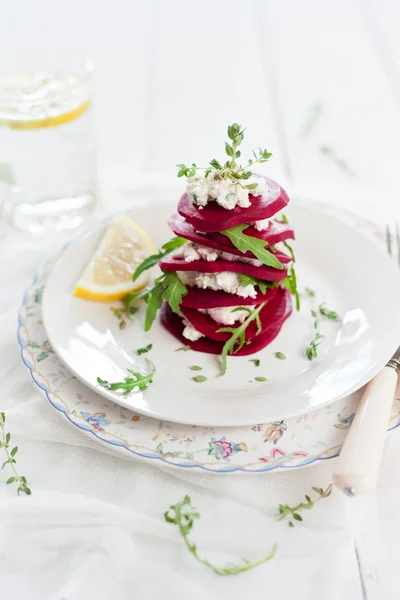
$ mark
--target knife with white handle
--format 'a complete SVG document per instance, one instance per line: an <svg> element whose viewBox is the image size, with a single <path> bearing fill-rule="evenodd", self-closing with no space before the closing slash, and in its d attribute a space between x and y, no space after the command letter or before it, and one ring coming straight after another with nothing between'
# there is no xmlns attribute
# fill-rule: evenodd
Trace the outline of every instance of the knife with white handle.
<svg viewBox="0 0 400 600"><path fill-rule="evenodd" d="M368 383L361 399L354 418L344 442L333 478L335 485L347 495L352 496L372 490L376 485L380 468L385 439L400 368L400 347L384 369Z"/></svg>

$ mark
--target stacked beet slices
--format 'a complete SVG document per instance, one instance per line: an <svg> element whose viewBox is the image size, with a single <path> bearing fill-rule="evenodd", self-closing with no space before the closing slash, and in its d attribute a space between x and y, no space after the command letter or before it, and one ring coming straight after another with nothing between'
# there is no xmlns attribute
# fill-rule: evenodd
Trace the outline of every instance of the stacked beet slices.
<svg viewBox="0 0 400 600"><path fill-rule="evenodd" d="M266 248L289 239L294 239L294 232L288 224L281 221L277 214L290 202L286 192L274 181L266 178L266 187L263 196L248 196L252 206L245 208L236 207L232 210L227 210L214 201L200 209L185 193L181 198L178 207L178 213L170 217L169 224L175 234L198 246L234 255L238 260L229 260L220 256L215 260L186 260L180 251L161 260L160 267L165 272L191 272L192 277L200 274L235 273L261 280L269 284L264 293L256 286L256 297L244 297L219 289L207 289L186 283L189 292L181 298L180 315L173 312L166 300L161 307L161 320L166 329L184 344L197 351L221 355L223 346L231 338L231 333L218 331L228 325L213 318L206 310L210 309L246 306L252 310L261 304L266 303L259 313L261 328L254 319L245 330L246 343L234 355L249 355L262 349L277 336L284 322L292 312L291 294L283 284L292 260L287 254L274 248L273 252L284 268L278 269L262 264L256 266L245 259L258 259L249 251L243 253L235 247L228 237L219 232L243 224L250 224L243 231L246 235L264 240ZM198 339L189 339L183 334L188 324L196 330ZM259 232L251 223L268 219L269 223ZM239 319L228 327L238 327L242 324Z"/></svg>

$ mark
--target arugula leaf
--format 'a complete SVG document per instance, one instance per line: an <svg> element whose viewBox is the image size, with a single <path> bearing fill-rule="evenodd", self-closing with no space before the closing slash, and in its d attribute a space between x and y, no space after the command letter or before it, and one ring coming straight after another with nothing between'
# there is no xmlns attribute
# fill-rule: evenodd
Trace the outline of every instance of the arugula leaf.
<svg viewBox="0 0 400 600"><path fill-rule="evenodd" d="M246 342L245 336L245 332L249 324L254 320L256 320L258 324L258 334L261 327L261 324L259 318L259 314L262 309L268 303L264 302L251 311L248 318L237 328L227 327L222 328L216 331L219 332L227 332L232 334L230 339L225 343L221 353L222 363L221 373L223 376L226 372L227 366L227 354L232 354L241 349Z"/></svg>
<svg viewBox="0 0 400 600"><path fill-rule="evenodd" d="M169 304L172 310L177 314L179 314L179 306L182 300L182 297L187 294L187 288L182 282L176 273L177 272L165 272L164 277L164 281L166 285L164 292L163 297Z"/></svg>
<svg viewBox="0 0 400 600"><path fill-rule="evenodd" d="M240 274L240 282L242 286L252 285L257 286L262 294L264 294L268 291L266 290L272 288L279 286L279 282L270 282L249 276L250 275Z"/></svg>
<svg viewBox="0 0 400 600"><path fill-rule="evenodd" d="M124 395L127 395L135 389L146 390L153 380L154 375L156 371L155 365L146 358L146 362L151 372L145 375L139 372L135 372L127 367L127 371L131 375L124 378L124 381L120 382L111 383L98 377L97 378L98 384L107 389L113 391L122 390Z"/></svg>
<svg viewBox="0 0 400 600"><path fill-rule="evenodd" d="M133 282L145 271L149 269L158 264L159 261L175 249L181 246L187 242L187 240L178 236L167 242L163 245L161 250L156 254L150 256L143 260L143 261L136 269L133 275Z"/></svg>
<svg viewBox="0 0 400 600"><path fill-rule="evenodd" d="M149 292L146 302L147 302L147 306L145 318L144 329L145 331L149 331L155 318L157 313L161 306L163 301L163 295L165 288L163 280L163 275L155 280L155 285Z"/></svg>
<svg viewBox="0 0 400 600"><path fill-rule="evenodd" d="M296 261L293 249L292 248L286 241L283 241L283 245L286 247L290 254L293 262L297 262Z"/></svg>
<svg viewBox="0 0 400 600"><path fill-rule="evenodd" d="M288 289L291 294L295 296L295 300L296 310L299 311L300 309L300 297L297 286L297 280L295 270L292 262L289 272L288 276L280 283Z"/></svg>
<svg viewBox="0 0 400 600"><path fill-rule="evenodd" d="M266 244L265 240L263 240L243 234L243 230L249 226L246 224L241 224L229 229L219 232L229 238L235 247L244 253L250 251L265 265L282 270L284 267L276 257L265 248Z"/></svg>
<svg viewBox="0 0 400 600"><path fill-rule="evenodd" d="M149 331L155 318L157 313L161 306L164 299L168 302L171 308L175 313L179 314L179 306L182 300L182 297L187 294L187 288L179 278L176 272L164 272L163 275L155 280L155 285L149 292L147 303L147 307L145 319L145 331Z"/></svg>

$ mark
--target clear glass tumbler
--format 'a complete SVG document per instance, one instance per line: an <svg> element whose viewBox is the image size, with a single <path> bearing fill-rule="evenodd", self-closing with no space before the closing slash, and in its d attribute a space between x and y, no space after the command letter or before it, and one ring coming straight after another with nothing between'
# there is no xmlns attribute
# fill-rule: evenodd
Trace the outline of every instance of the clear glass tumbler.
<svg viewBox="0 0 400 600"><path fill-rule="evenodd" d="M96 189L96 162L91 105L91 73L87 68L83 74L72 74L38 71L21 72L0 79L0 193L5 211L9 216L12 224L19 229L31 232L39 232L68 229L78 226L93 207Z"/></svg>

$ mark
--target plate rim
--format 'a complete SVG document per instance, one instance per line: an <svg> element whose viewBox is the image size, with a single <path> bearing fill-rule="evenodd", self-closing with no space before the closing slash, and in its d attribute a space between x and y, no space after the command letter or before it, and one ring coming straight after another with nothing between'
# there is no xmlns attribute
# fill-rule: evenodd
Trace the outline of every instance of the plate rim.
<svg viewBox="0 0 400 600"><path fill-rule="evenodd" d="M248 469L244 466L226 463L219 468L211 468L197 463L184 464L169 460L167 456L155 455L154 450L148 449L153 455L146 455L120 444L116 445L108 440L102 438L92 429L81 427L71 419L64 410L53 402L50 396L48 387L42 384L35 376L34 365L29 363L24 354L28 340L24 340L22 329L24 325L24 308L29 297L29 293L33 286L44 277L46 269L50 264L55 263L58 257L71 242L68 242L48 260L42 264L24 292L23 299L18 312L18 319L17 336L22 361L29 373L34 385L42 396L46 398L49 403L61 418L64 417L71 426L76 427L90 438L91 434L96 441L121 455L138 460L150 461L159 460L169 468L183 468L209 473L215 475L221 474L250 475L255 475L274 471L279 472L304 468L325 460L336 458L340 452L339 445L336 453L328 456L315 456L304 463L292 465L288 464L272 464L260 463L261 468L255 469ZM398 417L394 425L388 428L389 432L400 426L400 417ZM351 212L352 218L361 218L365 224L371 222ZM232 431L239 428L227 426ZM36 368L36 373L40 374ZM391 421L396 418L392 417Z"/></svg>

